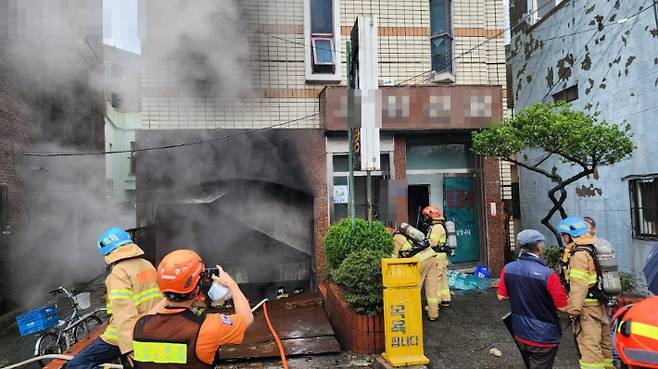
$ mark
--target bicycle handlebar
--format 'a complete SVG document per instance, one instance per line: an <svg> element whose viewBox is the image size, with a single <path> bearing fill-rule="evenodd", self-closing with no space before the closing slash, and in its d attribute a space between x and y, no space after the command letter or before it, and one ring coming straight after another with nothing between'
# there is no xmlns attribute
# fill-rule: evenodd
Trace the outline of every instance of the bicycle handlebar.
<svg viewBox="0 0 658 369"><path fill-rule="evenodd" d="M54 295L55 294L61 293L60 286L60 288L49 291L49 293Z"/></svg>

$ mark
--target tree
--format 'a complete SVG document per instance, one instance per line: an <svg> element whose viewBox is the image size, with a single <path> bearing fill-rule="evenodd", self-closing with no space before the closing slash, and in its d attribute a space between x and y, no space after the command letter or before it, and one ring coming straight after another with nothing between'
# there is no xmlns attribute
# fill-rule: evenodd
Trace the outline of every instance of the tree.
<svg viewBox="0 0 658 369"><path fill-rule="evenodd" d="M563 205L567 197L566 187L582 178L594 174L597 168L614 164L630 157L635 149L629 124L612 123L598 118L598 113L592 114L572 109L569 103L538 103L529 107L513 118L506 119L501 125L472 133L472 150L478 154L487 157L496 157L547 177L556 184L548 192L548 196L553 205L547 214L541 221L556 237L558 244L562 244L560 235L549 221L558 211L562 219L567 218ZM575 173L565 179L555 170L548 170L541 166L550 158L558 158L565 164L578 169ZM541 158L534 163L516 158L522 151L534 149L542 152Z"/></svg>

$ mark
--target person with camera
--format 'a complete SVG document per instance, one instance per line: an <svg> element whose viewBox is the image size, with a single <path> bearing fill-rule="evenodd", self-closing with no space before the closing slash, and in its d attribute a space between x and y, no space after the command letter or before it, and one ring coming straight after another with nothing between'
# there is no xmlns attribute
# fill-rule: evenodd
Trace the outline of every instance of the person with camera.
<svg viewBox="0 0 658 369"><path fill-rule="evenodd" d="M218 351L223 344L240 344L243 340L246 329L252 324L254 318L247 300L235 281L220 267L206 269L199 255L191 250L176 250L165 256L157 268L158 285L165 297L167 303L140 318L135 325L133 337L133 358L135 368L178 368L182 365L188 368L212 368ZM195 314L192 310L193 305L207 297L214 301L232 297L236 314L226 315L209 309L200 315Z"/></svg>

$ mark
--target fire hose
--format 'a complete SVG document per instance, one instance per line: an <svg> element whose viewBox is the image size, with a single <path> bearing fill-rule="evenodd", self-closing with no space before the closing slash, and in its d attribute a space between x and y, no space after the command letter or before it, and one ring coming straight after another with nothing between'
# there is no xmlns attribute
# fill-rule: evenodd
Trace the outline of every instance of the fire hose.
<svg viewBox="0 0 658 369"><path fill-rule="evenodd" d="M279 350L281 360L283 369L288 369L288 365L285 350L281 341L279 337L273 327L269 317L267 308L267 304L268 299L264 299L258 304L250 310L253 312L257 310L261 305L263 308L264 316L269 330L274 338L276 343Z"/></svg>
<svg viewBox="0 0 658 369"><path fill-rule="evenodd" d="M251 309L252 313L262 306L263 307L264 315L268 328L274 338L280 353L283 369L288 369L288 365L285 350L281 341L271 323L268 313L266 304L269 299L264 299ZM12 369L20 367L42 360L54 360L56 359L69 361L73 359L73 356L57 354L49 354L36 357L8 366L0 368L1 369ZM102 367L109 369L123 369L123 365L113 364L103 364Z"/></svg>

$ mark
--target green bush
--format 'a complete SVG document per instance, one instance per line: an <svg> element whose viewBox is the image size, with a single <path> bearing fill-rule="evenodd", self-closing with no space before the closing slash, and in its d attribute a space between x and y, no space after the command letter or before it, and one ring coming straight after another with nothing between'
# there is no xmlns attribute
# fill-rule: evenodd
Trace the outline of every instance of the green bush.
<svg viewBox="0 0 658 369"><path fill-rule="evenodd" d="M544 259L547 265L558 272L560 268L560 260L561 262L562 252L558 246L550 246L545 248L544 253Z"/></svg>
<svg viewBox="0 0 658 369"><path fill-rule="evenodd" d="M629 273L620 271L619 273L622 290L622 293L633 293L635 290L635 279L632 273Z"/></svg>
<svg viewBox="0 0 658 369"><path fill-rule="evenodd" d="M358 313L364 314L374 315L383 311L383 293L381 263L381 259L391 255L381 250L369 250L365 249L352 252L341 264L334 274L334 278L336 282L343 290L345 298L350 307Z"/></svg>
<svg viewBox="0 0 658 369"><path fill-rule="evenodd" d="M380 222L373 221L370 227L367 221L362 219L357 219L353 229L350 218L345 218L330 227L324 240L324 249L326 262L330 273L334 272L339 268L341 264L353 251L364 250L369 250L378 251L390 255L393 249L393 245L392 236L386 232L384 225Z"/></svg>

